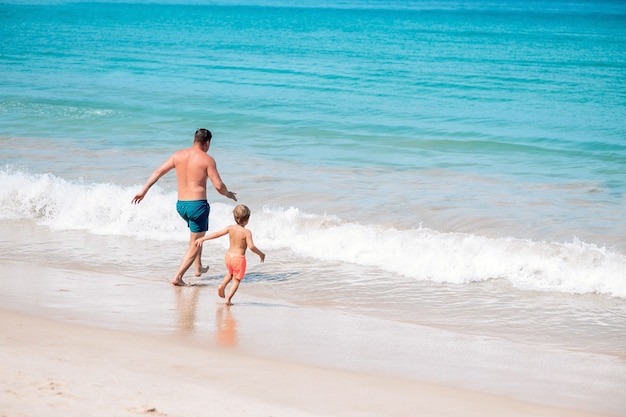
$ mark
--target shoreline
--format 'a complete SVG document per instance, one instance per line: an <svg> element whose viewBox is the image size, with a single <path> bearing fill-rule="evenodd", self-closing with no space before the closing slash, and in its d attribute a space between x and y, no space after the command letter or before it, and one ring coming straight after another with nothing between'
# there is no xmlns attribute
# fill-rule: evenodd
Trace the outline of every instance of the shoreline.
<svg viewBox="0 0 626 417"><path fill-rule="evenodd" d="M6 260L2 262L4 275L13 279L6 281L1 295L3 334L10 334L11 314L19 321L24 317L39 318L40 322L31 328L32 341L18 348L18 356L29 366L28 353L21 353L22 348L43 343L48 346L48 337L37 329L68 327L64 331L79 338L81 334L94 334L95 339L110 347L129 338L137 338L143 341L129 347L131 351L157 349L161 356L154 359L157 363L174 366L159 347L162 342L165 350L186 352L188 356L197 358L209 354L221 355L233 364L235 374L240 370L239 361L259 361L281 367L290 364L305 369L319 369L371 379L376 383L400 385L399 391L409 396L408 387L436 386L460 392L469 392L496 401L506 400L535 407L548 415L546 410L577 410L583 415L623 415L626 403L620 392L626 380L626 363L621 357L558 349L545 344L519 343L501 338L464 334L443 329L352 314L334 309L295 305L279 298L262 298L241 290L233 307L227 308L217 296L216 288L222 276L208 276L187 287L174 287L165 279L142 279L70 265L64 267L27 264ZM63 344L58 344L49 352L32 351L33 360L43 369L58 356L68 356ZM79 349L81 355L114 362L119 358L92 346L84 346ZM6 348L3 362L12 363L13 339L6 335L2 345ZM172 374L163 378L162 384L172 384L184 375ZM200 385L222 379L217 373L194 383ZM401 404L404 400L386 392L377 392L370 395L389 395ZM17 374L2 383L11 386L19 379ZM267 365L256 372L272 374L272 366ZM89 365L105 376L97 361ZM337 415L349 415L350 409L342 409ZM334 376L321 385L333 385ZM378 415L386 415L382 404ZM66 379L73 380L76 376L71 373ZM239 379L251 376L239 373ZM51 334L50 339L55 340L59 335ZM334 389L340 393L344 388L340 386ZM186 363L185 367L194 368L194 364Z"/></svg>
<svg viewBox="0 0 626 417"><path fill-rule="evenodd" d="M47 415L133 416L139 414L166 416L223 415L238 416L261 415L300 417L321 416L408 416L421 415L454 416L608 416L604 414L535 404L502 396L464 390L447 386L256 357L247 354L216 348L199 347L180 335L160 336L104 329L60 320L52 320L0 308L1 343L0 353L2 389L3 417Z"/></svg>

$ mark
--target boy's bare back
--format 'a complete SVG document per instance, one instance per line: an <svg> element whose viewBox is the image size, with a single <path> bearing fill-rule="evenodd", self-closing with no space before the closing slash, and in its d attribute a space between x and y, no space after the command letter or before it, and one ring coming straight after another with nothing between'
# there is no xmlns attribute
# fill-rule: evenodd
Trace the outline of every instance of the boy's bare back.
<svg viewBox="0 0 626 417"><path fill-rule="evenodd" d="M251 237L252 236L251 231L245 228L240 225L236 224L227 227L228 232L230 241L230 246L228 252L234 255L245 255L247 247L254 247Z"/></svg>
<svg viewBox="0 0 626 417"><path fill-rule="evenodd" d="M259 249L254 244L251 231L244 227L248 224L249 214L249 210L246 206L240 205L235 207L234 214L236 211L235 217L237 224L231 225L217 232L211 233L210 235L199 238L195 241L196 246L200 247L204 241L214 239L228 234L230 245L228 253L234 256L245 256L246 250L249 249L260 257L261 264L263 263L266 255Z"/></svg>

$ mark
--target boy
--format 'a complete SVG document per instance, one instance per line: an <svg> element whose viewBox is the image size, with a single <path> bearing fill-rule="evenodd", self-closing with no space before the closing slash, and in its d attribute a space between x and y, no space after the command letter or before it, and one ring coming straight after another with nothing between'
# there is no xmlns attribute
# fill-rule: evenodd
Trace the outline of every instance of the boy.
<svg viewBox="0 0 626 417"><path fill-rule="evenodd" d="M246 268L246 262L245 253L248 248L259 256L262 264L266 255L254 245L251 231L245 228L249 220L250 212L249 208L244 205L239 205L234 208L233 213L236 224L228 226L222 230L196 240L196 246L200 248L204 241L217 238L229 234L230 246L225 256L225 263L228 271L218 289L218 294L221 298L225 298L225 288L232 279L233 283L228 294L225 301L225 305L232 305L231 301L238 288L239 285L245 274Z"/></svg>

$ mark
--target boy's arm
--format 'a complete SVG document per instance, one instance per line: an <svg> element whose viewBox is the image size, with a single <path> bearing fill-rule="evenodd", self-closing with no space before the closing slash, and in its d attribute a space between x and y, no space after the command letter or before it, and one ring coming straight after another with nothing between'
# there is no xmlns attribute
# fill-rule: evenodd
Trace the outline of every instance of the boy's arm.
<svg viewBox="0 0 626 417"><path fill-rule="evenodd" d="M248 248L253 252L259 256L260 258L261 263L264 263L265 255L262 251L255 246L252 238L252 234L249 230L246 236L246 243Z"/></svg>
<svg viewBox="0 0 626 417"><path fill-rule="evenodd" d="M214 239L225 235L227 234L230 226L222 230L208 235L201 238L196 239L195 244L197 247L201 247L204 241Z"/></svg>

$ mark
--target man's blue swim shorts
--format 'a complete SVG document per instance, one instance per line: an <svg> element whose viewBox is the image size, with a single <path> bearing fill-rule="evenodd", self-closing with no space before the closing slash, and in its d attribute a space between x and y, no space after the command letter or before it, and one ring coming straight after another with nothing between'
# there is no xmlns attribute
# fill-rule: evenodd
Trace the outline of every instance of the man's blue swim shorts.
<svg viewBox="0 0 626 417"><path fill-rule="evenodd" d="M177 210L180 216L186 221L191 232L195 233L208 231L210 206L207 200L178 200L176 206Z"/></svg>

